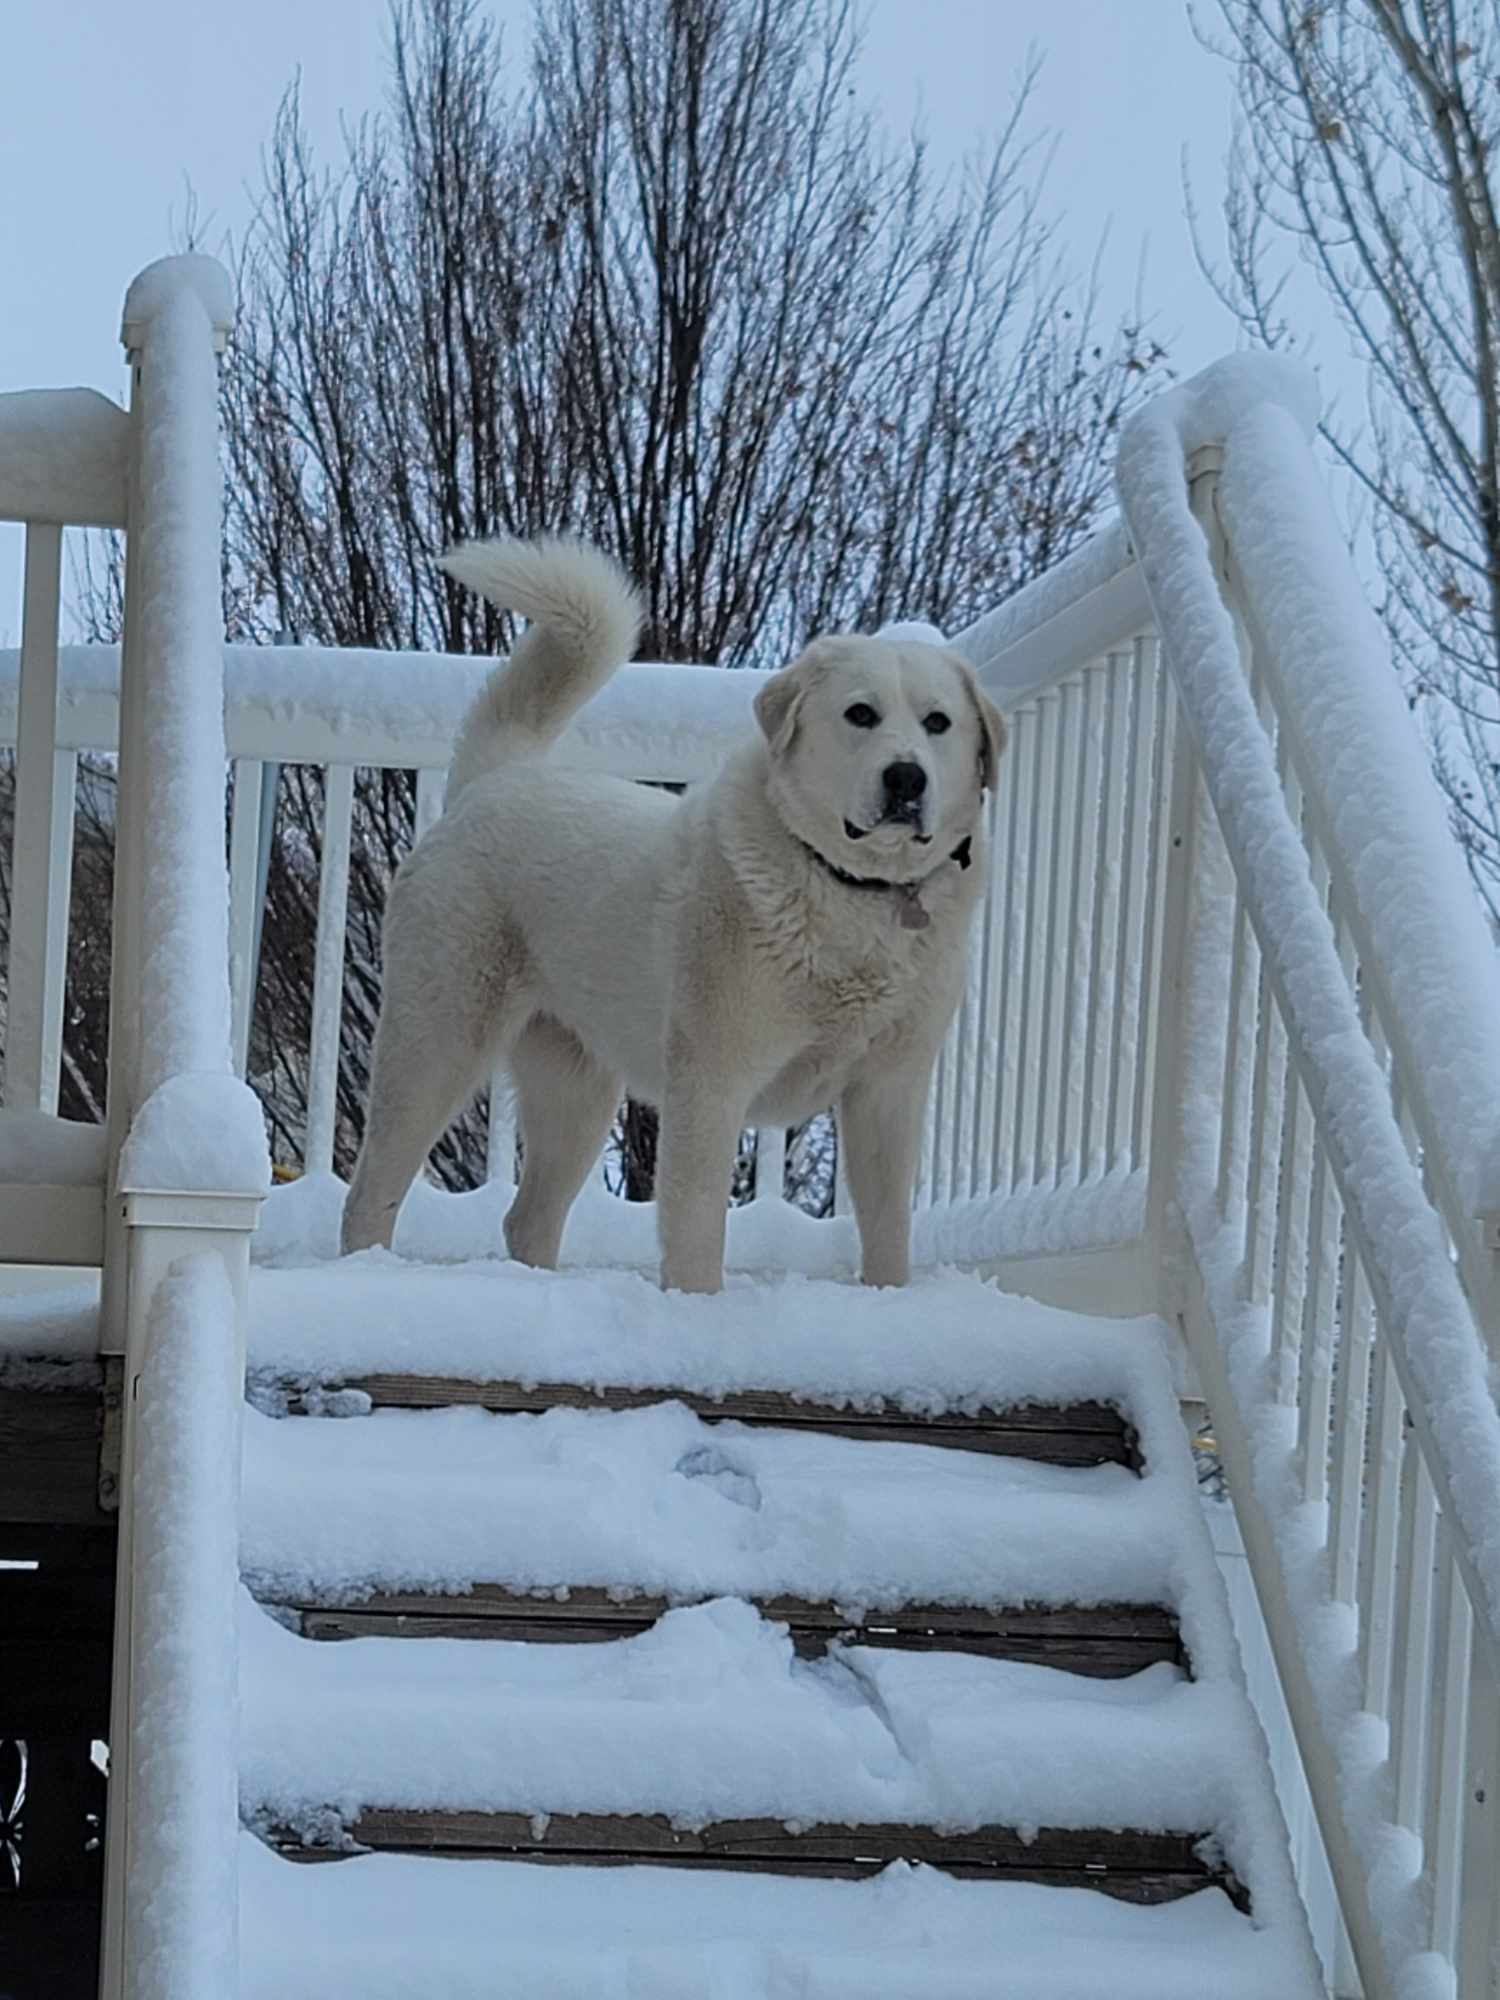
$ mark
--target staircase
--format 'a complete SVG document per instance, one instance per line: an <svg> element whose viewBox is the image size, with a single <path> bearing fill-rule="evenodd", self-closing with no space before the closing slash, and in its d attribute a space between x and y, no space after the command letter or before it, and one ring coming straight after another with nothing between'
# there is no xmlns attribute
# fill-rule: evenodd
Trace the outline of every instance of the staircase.
<svg viewBox="0 0 1500 2000"><path fill-rule="evenodd" d="M665 1299L646 1280L617 1273L540 1276L502 1265L423 1268L375 1254L338 1267L258 1271L253 1292L242 1524L241 1789L244 1995L689 1995L1092 1996L1308 1996L1321 1991L1288 1867L1260 1735L1244 1699L1160 1325L1072 1317L955 1276L889 1295L815 1282L739 1282L718 1300Z"/></svg>
<svg viewBox="0 0 1500 2000"><path fill-rule="evenodd" d="M572 1275L545 1279L492 1262L518 1139L492 1091L486 1185L458 1198L415 1187L389 1258L332 1268L352 1028L377 976L347 919L368 772L426 828L481 661L221 644L216 361L233 319L228 275L197 256L151 266L125 299L130 413L84 391L0 396L0 519L26 525L22 648L0 656L0 741L17 765L0 1164L0 1262L97 1268L64 1351L120 1370L104 1487L118 1504L100 2000L268 1994L712 1996L1313 1994L1356 2000L1500 2000L1500 965L1309 448L1317 414L1311 379L1276 357L1234 357L1136 413L1119 441L1119 520L955 637L1010 729L968 987L936 1069L913 1221L919 1285L888 1297L837 1286L853 1250L832 1123L821 1138L818 1222L785 1203L787 1134L754 1134L755 1199L729 1216L730 1290L707 1304L658 1294L650 1213L591 1186L573 1211ZM262 855L286 765L323 801L311 1022L288 1073L306 1089L299 1182L274 1194L250 1065ZM580 716L567 753L615 776L675 786L703 779L749 728L756 674L635 664ZM58 1120L79 756L119 755L105 1136ZM1177 1369L1209 1402L1266 1651L1253 1663L1293 1860L1239 1672L1176 1409ZM127 532L122 647L60 647L62 531L91 523ZM94 1803L29 1744L26 1809L78 1866ZM48 1893L35 1842L14 1913L69 1945ZM0 1352L58 1357L57 1329L20 1313ZM241 1830L230 1744L242 1692ZM249 1334L244 1511L236 1475Z"/></svg>

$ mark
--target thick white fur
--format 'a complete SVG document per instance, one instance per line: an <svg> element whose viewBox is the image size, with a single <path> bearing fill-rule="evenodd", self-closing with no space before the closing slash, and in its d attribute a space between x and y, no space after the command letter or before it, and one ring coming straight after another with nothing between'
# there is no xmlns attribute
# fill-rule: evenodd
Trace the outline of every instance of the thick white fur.
<svg viewBox="0 0 1500 2000"><path fill-rule="evenodd" d="M628 583L601 553L574 542L469 546L446 560L451 574L533 621L510 661L496 666L464 724L455 752L445 813L399 870L386 917L385 982L365 1140L344 1214L344 1251L390 1242L398 1207L436 1138L493 1065L508 1067L517 1091L525 1164L504 1231L511 1255L537 1266L555 1265L567 1212L598 1154L623 1091L661 1108L657 1195L664 1285L711 1292L722 1284L725 1212L737 1136L743 1124L790 1124L836 1102L868 1284L903 1284L909 1275L910 1199L932 1065L962 988L970 917L985 883L981 803L1005 740L1002 721L956 653L906 636L819 639L761 689L756 705L761 731L687 799L571 769L547 748L634 647L639 613ZM919 762L927 779L919 822L886 823L882 772L893 762ZM832 870L910 887L928 921L921 929L900 922L911 896L841 883ZM857 702L879 714L877 727L854 727L845 714ZM953 858L969 841L972 866Z"/></svg>

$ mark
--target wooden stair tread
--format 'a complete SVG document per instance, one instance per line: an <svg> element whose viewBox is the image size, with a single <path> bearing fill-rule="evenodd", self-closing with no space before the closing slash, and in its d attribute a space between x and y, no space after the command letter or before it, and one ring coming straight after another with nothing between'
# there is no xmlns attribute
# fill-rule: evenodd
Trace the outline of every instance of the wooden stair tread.
<svg viewBox="0 0 1500 2000"><path fill-rule="evenodd" d="M669 1386L645 1388L598 1387L560 1382L529 1384L505 1380L475 1381L433 1376L375 1374L324 1386L365 1393L375 1408L427 1409L474 1405L501 1414L538 1414L555 1408L630 1411L669 1401L679 1402L705 1421L735 1420L746 1424L808 1429L842 1437L908 1443L1017 1456L1070 1465L1117 1463L1140 1469L1135 1433L1118 1408L1098 1401L1065 1405L1029 1404L1002 1410L952 1411L929 1415L896 1406L869 1410L794 1397L790 1393L765 1390L730 1391L720 1396Z"/></svg>
<svg viewBox="0 0 1500 2000"><path fill-rule="evenodd" d="M1015 1828L991 1825L956 1833L908 1825L812 1825L793 1832L774 1820L723 1821L693 1831L676 1828L663 1815L527 1814L523 1813L368 1808L348 1828L357 1847L375 1851L499 1857L593 1865L663 1864L830 1876L868 1876L895 1860L921 1861L959 1875L1093 1887L1132 1901L1158 1903L1216 1884L1244 1909L1244 1892L1234 1878L1204 1859L1205 1835L1153 1833L1130 1829L1041 1829L1025 1835ZM318 1859L329 1851L308 1846L293 1833L272 1831L273 1844L293 1858Z"/></svg>
<svg viewBox="0 0 1500 2000"><path fill-rule="evenodd" d="M1112 1604L1093 1607L1028 1605L1000 1608L913 1604L879 1610L855 1624L838 1606L786 1595L754 1600L761 1616L788 1624L799 1655L818 1657L835 1638L873 1647L959 1652L1034 1663L1100 1678L1124 1677L1156 1662L1185 1663L1176 1616L1164 1606ZM304 1637L330 1641L363 1636L516 1640L538 1643L603 1643L635 1636L649 1628L670 1607L664 1596L644 1595L623 1600L600 1589L574 1589L563 1599L513 1591L484 1583L465 1595L433 1596L417 1593L383 1593L357 1601L294 1604Z"/></svg>

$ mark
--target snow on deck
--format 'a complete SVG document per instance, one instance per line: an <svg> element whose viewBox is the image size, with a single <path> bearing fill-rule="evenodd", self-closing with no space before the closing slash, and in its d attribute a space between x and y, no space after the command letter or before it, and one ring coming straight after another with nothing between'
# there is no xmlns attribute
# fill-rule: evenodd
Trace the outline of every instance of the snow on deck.
<svg viewBox="0 0 1500 2000"><path fill-rule="evenodd" d="M381 1856L313 1869L277 1859L247 1835L242 1844L242 2000L323 2000L334 1991L387 2000L437 1993L450 2000L883 2000L1039 2000L1097 2000L1105 1987L1113 2000L1290 2000L1309 1992L1300 1958L1281 1937L1254 1926L1216 1889L1155 1909L1132 1906L1086 1890L954 1880L931 1868L894 1865L870 1881L826 1881L642 1867L555 1867Z"/></svg>

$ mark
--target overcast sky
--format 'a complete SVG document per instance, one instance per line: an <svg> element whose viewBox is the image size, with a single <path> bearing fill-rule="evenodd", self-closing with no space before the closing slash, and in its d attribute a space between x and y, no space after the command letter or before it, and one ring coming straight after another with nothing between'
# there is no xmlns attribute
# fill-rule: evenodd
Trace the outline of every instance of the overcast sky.
<svg viewBox="0 0 1500 2000"><path fill-rule="evenodd" d="M0 389L84 384L124 395L117 322L125 287L138 268L175 247L191 186L212 246L243 227L277 101L300 69L306 122L326 153L338 151L340 123L377 105L387 70L385 0L136 0L4 0L0 64ZM1047 201L1080 263L1107 234L1101 301L1107 318L1131 308L1137 289L1177 369L1189 373L1235 345L1235 328L1198 273L1182 209L1183 156L1204 214L1215 221L1233 101L1230 69L1196 43L1182 0L868 0L867 92L897 129L920 116L940 157L957 161L1001 124L1029 50L1043 60L1030 120L1054 145ZM0 528L0 644L14 644L19 626L19 530ZM494 0L516 52L525 0Z"/></svg>

